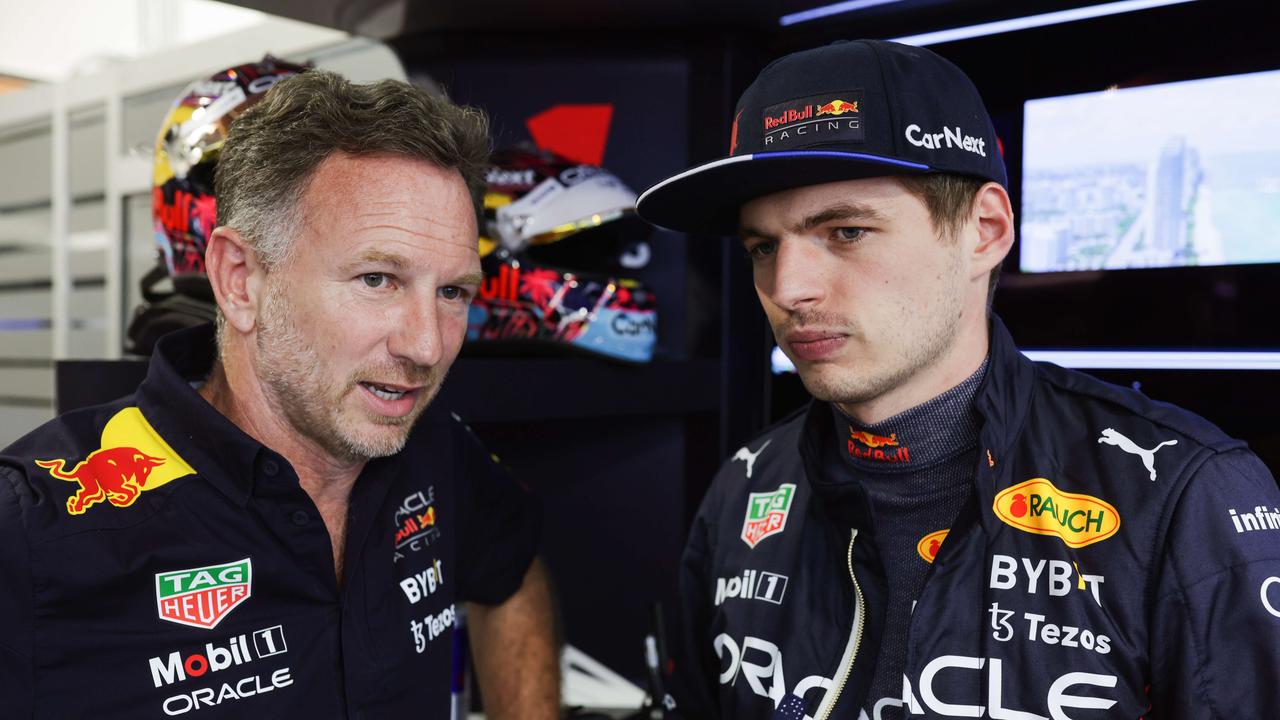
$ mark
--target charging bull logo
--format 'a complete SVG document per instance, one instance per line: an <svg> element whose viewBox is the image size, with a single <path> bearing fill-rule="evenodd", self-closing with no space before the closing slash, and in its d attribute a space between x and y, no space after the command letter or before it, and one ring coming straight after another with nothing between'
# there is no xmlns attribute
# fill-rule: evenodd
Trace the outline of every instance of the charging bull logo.
<svg viewBox="0 0 1280 720"><path fill-rule="evenodd" d="M852 103L837 99L822 105L817 108L817 116L826 115L833 115L838 116L850 112L858 112L858 102L852 102Z"/></svg>
<svg viewBox="0 0 1280 720"><path fill-rule="evenodd" d="M865 460L888 463L905 463L910 462L910 449L897 440L896 433L892 433L888 436L881 436L869 432L856 430L849 427L850 437L847 443L847 449L849 454L854 457ZM889 450L885 448L896 448L896 450Z"/></svg>
<svg viewBox="0 0 1280 720"><path fill-rule="evenodd" d="M859 441L864 445L870 448L878 448L890 446L898 446L895 432L886 437L877 435L863 431L855 431L850 428L850 433L851 439Z"/></svg>
<svg viewBox="0 0 1280 720"><path fill-rule="evenodd" d="M65 459L35 460L36 465L48 470L52 477L79 485L66 502L68 513L81 516L88 508L105 501L116 507L127 507L133 504L141 493L195 472L155 431L136 407L129 407L119 412L108 421L101 434L101 447L67 471Z"/></svg>

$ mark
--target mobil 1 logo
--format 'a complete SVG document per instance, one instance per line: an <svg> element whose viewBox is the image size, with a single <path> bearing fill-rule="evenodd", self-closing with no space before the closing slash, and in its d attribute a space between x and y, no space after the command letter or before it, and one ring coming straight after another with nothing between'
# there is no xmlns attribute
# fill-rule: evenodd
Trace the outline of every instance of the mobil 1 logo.
<svg viewBox="0 0 1280 720"><path fill-rule="evenodd" d="M774 573L752 570L745 570L741 576L725 577L717 578L714 605L719 606L728 599L759 600L774 604L781 604L789 581L787 576Z"/></svg>

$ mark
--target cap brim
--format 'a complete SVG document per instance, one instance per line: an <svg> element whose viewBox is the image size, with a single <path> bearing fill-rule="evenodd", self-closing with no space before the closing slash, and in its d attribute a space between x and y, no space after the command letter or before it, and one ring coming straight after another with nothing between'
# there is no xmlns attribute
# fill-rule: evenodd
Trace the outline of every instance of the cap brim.
<svg viewBox="0 0 1280 720"><path fill-rule="evenodd" d="M763 152L720 159L698 166L660 182L642 193L637 202L637 212L644 220L661 227L686 233L724 235L737 235L740 207L749 201L775 193L804 186L887 175L928 173L935 170L928 165L872 155L848 152L808 150L802 151Z"/></svg>

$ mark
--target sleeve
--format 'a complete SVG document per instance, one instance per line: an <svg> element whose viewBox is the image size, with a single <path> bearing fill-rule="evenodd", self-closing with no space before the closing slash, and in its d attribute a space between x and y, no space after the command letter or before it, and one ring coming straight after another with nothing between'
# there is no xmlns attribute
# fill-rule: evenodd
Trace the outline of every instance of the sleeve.
<svg viewBox="0 0 1280 720"><path fill-rule="evenodd" d="M715 494L709 494L696 516L682 556L678 585L680 603L676 642L672 643L675 666L671 682L671 694L675 701L677 718L719 718L717 698L719 664L710 636L712 601L710 594L710 571L714 524L709 519L713 512Z"/></svg>
<svg viewBox="0 0 1280 720"><path fill-rule="evenodd" d="M518 590L539 548L542 517L541 505L531 491L518 483L467 427L461 426L458 432L461 444L460 472L457 486L460 517L459 570L461 574L460 599L487 605L499 605Z"/></svg>
<svg viewBox="0 0 1280 720"><path fill-rule="evenodd" d="M1268 469L1250 452L1242 448L1211 457L1191 478L1174 508L1161 559L1151 629L1152 712L1148 717L1165 719L1274 717L1280 702L1280 491Z"/></svg>
<svg viewBox="0 0 1280 720"><path fill-rule="evenodd" d="M34 711L33 610L33 591L30 573L28 546L14 479L10 471L0 466L0 698L5 709L5 717L22 718L31 717Z"/></svg>

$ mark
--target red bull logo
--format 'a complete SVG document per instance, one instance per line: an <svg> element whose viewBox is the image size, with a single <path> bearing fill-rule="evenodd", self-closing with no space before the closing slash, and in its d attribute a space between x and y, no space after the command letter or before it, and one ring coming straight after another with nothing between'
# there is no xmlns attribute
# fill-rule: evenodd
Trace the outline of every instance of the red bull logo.
<svg viewBox="0 0 1280 720"><path fill-rule="evenodd" d="M813 118L815 105L805 105L802 109L798 108L790 108L783 111L776 115L766 115L764 118L764 126L765 130L770 130L774 128Z"/></svg>
<svg viewBox="0 0 1280 720"><path fill-rule="evenodd" d="M837 99L822 105L817 108L817 116L828 115L838 116L851 112L859 112L857 101L852 103Z"/></svg>
<svg viewBox="0 0 1280 720"><path fill-rule="evenodd" d="M73 515L82 515L91 507L104 501L116 507L127 507L133 504L141 493L195 472L154 430L135 406L119 411L104 427L101 438L101 447L67 471L65 459L36 460L35 464L48 470L53 478L78 484L77 488L66 501L67 511Z"/></svg>
<svg viewBox="0 0 1280 720"><path fill-rule="evenodd" d="M864 431L860 431L850 428L850 436L847 447L848 453L852 456L860 459L891 463L902 463L910 461L909 448L900 445L896 438L896 433L886 436L880 436ZM888 451L883 448L898 448L895 450Z"/></svg>
<svg viewBox="0 0 1280 720"><path fill-rule="evenodd" d="M851 429L850 432L851 440L856 440L870 448L878 448L890 446L898 446L896 439L896 432L888 436L879 436L863 431L855 431Z"/></svg>

